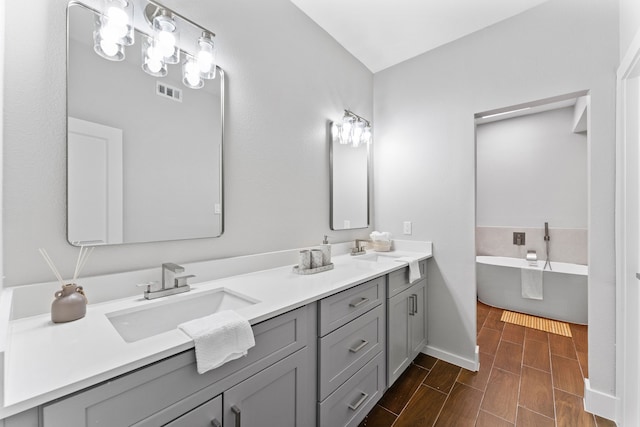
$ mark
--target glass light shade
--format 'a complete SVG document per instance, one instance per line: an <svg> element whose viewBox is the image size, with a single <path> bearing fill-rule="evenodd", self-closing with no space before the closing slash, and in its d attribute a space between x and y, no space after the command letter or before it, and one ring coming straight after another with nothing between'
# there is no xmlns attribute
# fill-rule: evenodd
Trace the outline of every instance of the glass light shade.
<svg viewBox="0 0 640 427"><path fill-rule="evenodd" d="M180 51L178 46L179 38L179 33L174 20L170 16L162 14L153 18L154 40L154 46L162 53L165 64L177 64L180 60Z"/></svg>
<svg viewBox="0 0 640 427"><path fill-rule="evenodd" d="M345 115L342 122L340 134L340 144L350 144L351 142L353 123L354 125L354 117L346 114Z"/></svg>
<svg viewBox="0 0 640 427"><path fill-rule="evenodd" d="M145 72L156 77L163 77L167 75L167 66L161 51L155 46L155 39L150 39L145 37L142 43L142 67Z"/></svg>
<svg viewBox="0 0 640 427"><path fill-rule="evenodd" d="M102 13L100 19L100 34L103 39L113 43L117 43L125 46L129 46L134 44L133 7L133 2L129 0L104 0L102 4Z"/></svg>
<svg viewBox="0 0 640 427"><path fill-rule="evenodd" d="M182 68L183 74L183 84L188 87L194 89L198 89L204 87L204 82L201 76L199 67L196 59L192 57L185 57Z"/></svg>
<svg viewBox="0 0 640 427"><path fill-rule="evenodd" d="M371 127L370 125L365 127L361 137L361 142L364 144L370 144L371 142L372 135L371 132Z"/></svg>
<svg viewBox="0 0 640 427"><path fill-rule="evenodd" d="M112 40L102 38L100 29L96 29L93 34L94 36L94 51L99 55L104 58L108 60L115 61L121 61L125 59L124 46Z"/></svg>
<svg viewBox="0 0 640 427"><path fill-rule="evenodd" d="M351 142L354 147L358 147L360 145L361 141L362 135L364 131L365 123L358 119L353 127L351 138L352 136L352 140Z"/></svg>
<svg viewBox="0 0 640 427"><path fill-rule="evenodd" d="M211 34L206 33L198 39L197 46L197 51L196 58L198 67L202 78L207 79L214 79L216 74L216 57L215 46Z"/></svg>

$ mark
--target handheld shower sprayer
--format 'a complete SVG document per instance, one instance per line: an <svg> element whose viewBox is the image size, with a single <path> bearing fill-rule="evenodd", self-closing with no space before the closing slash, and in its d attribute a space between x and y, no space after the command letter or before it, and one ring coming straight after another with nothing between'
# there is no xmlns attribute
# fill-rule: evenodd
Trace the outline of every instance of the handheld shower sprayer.
<svg viewBox="0 0 640 427"><path fill-rule="evenodd" d="M543 269L544 270L546 269L547 265L549 266L549 270L552 270L549 258L550 251L549 247L550 243L550 238L549 231L548 222L545 222L544 226L545 232L544 238L546 249L546 260Z"/></svg>

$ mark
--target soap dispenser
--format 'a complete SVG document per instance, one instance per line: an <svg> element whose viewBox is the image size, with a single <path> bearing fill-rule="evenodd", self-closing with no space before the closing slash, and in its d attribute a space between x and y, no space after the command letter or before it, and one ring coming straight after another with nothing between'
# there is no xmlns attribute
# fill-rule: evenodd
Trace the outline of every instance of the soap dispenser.
<svg viewBox="0 0 640 427"><path fill-rule="evenodd" d="M321 245L320 244L320 249L322 253L322 262L323 266L325 266L331 264L331 246L328 242L328 236L324 234L324 238Z"/></svg>

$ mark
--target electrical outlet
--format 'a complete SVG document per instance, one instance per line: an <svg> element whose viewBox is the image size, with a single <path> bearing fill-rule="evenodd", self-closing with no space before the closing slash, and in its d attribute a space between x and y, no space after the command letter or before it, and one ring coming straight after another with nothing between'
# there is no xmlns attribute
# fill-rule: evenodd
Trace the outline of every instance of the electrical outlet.
<svg viewBox="0 0 640 427"><path fill-rule="evenodd" d="M410 221L404 221L403 226L403 234L406 235L411 235L412 233L412 222Z"/></svg>

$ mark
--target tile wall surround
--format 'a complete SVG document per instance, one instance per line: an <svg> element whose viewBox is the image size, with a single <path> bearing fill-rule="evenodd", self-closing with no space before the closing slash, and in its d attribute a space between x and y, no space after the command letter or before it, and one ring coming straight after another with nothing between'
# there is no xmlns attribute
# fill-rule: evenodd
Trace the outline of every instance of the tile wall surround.
<svg viewBox="0 0 640 427"><path fill-rule="evenodd" d="M544 238L544 228L530 228L496 227L478 226L476 230L476 254L480 256L500 256L518 258L525 258L528 250L535 250L539 259L545 259L546 254ZM587 265L588 259L588 248L587 229L553 228L549 227L550 239L550 257L552 261ZM525 245L519 246L513 244L513 232L525 232Z"/></svg>

